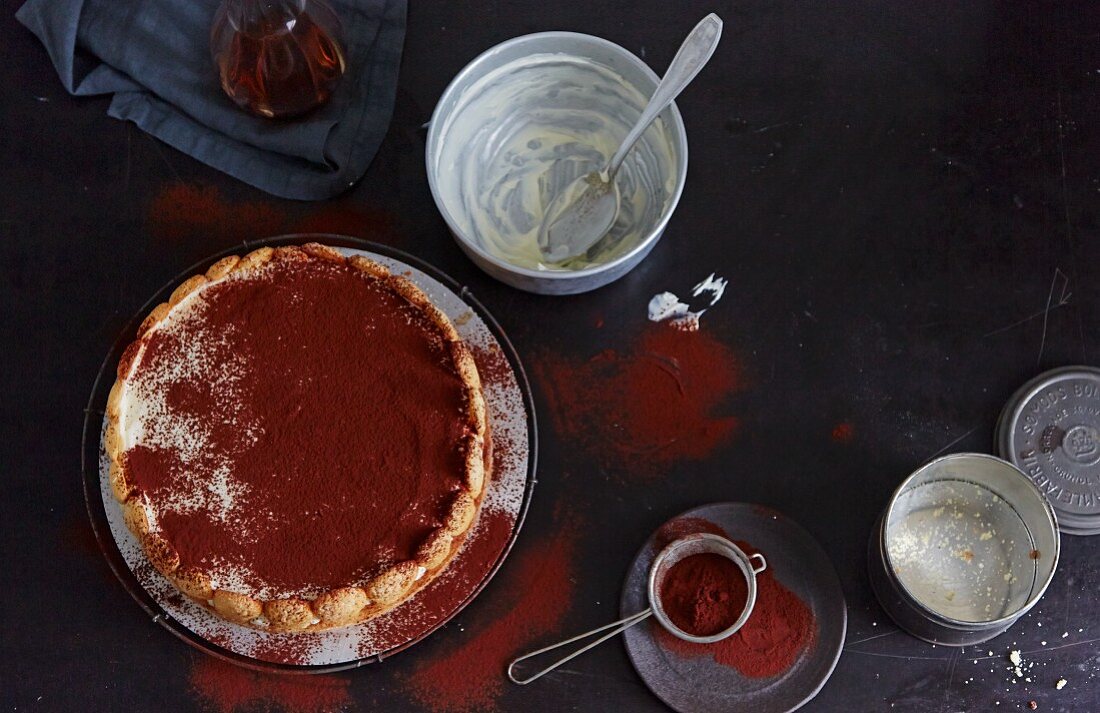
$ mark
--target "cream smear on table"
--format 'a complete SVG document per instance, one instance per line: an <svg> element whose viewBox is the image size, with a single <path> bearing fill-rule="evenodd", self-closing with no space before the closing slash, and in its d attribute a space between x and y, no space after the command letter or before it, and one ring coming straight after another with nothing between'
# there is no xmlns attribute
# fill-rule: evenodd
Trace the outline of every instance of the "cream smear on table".
<svg viewBox="0 0 1100 713"><path fill-rule="evenodd" d="M707 293L708 306L692 311L690 305L671 292L664 292L654 295L648 303L647 310L649 320L656 322L666 321L672 326L682 331L698 331L700 324L700 319L709 307L716 305L723 295L729 281L713 273L692 288L691 295L697 298Z"/></svg>
<svg viewBox="0 0 1100 713"><path fill-rule="evenodd" d="M627 157L616 178L623 198L619 214L607 237L585 254L560 264L543 264L536 237L547 205L575 178L603 167L637 120L648 99L614 70L587 59L561 54L539 53L510 62L486 75L464 92L446 125L441 128L438 189L444 204L459 228L485 251L516 266L542 270L576 270L613 260L634 248L661 217L674 191L677 167L667 127L661 118L654 122Z"/></svg>

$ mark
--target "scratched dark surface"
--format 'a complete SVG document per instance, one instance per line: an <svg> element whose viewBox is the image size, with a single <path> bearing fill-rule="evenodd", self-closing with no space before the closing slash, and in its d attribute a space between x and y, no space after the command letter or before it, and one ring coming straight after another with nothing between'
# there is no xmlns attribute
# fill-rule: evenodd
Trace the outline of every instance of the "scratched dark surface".
<svg viewBox="0 0 1100 713"><path fill-rule="evenodd" d="M1093 3L807 3L767 0L717 4L655 1L483 3L486 15L464 3L413 2L393 125L366 178L330 207L372 217L360 234L413 252L467 284L496 315L524 358L547 346L577 357L621 345L644 318L646 300L658 290L683 291L713 270L730 279L726 295L703 324L741 357L746 384L726 407L743 421L736 439L703 462L676 464L664 478L644 482L596 468L556 434L543 389L535 384L542 420L540 487L514 558L519 558L552 529L554 507L563 502L581 515L574 602L559 634L614 618L621 579L637 547L659 522L686 508L717 499L761 502L785 512L819 538L840 572L849 603L848 644L836 672L808 710L1016 710L1033 700L1045 711L1100 710L1100 539L1065 538L1057 579L1034 613L988 645L958 650L927 645L896 631L874 601L863 570L867 536L889 493L906 474L935 453L991 449L996 414L1016 387L1043 369L1074 363L1100 364L1100 5ZM155 699L173 711L198 708L187 674L198 654L147 619L116 581L88 538L79 470L82 411L101 359L136 308L181 268L253 234L247 226L167 239L150 230L149 205L165 186L182 182L216 187L225 200L274 206L294 218L326 207L272 200L107 117L105 99L75 100L65 94L41 46L10 17L18 3L8 3L0 38L0 265L4 455L0 702L6 710L145 710ZM523 294L489 280L461 255L430 200L423 168L424 124L449 78L482 49L516 35L553 28L586 31L617 41L663 71L684 33L712 8L726 19L726 32L716 56L680 100L692 148L687 189L662 243L642 266L617 284L590 295L552 299ZM617 645L608 645L531 687L508 689L497 704L507 710L660 710ZM417 663L470 635L454 625L387 664L349 674L351 696L360 709L417 709L395 682ZM1012 648L1024 650L1032 681L1011 682L1005 655ZM829 434L841 421L853 425L852 442L835 444ZM491 586L457 623L493 606Z"/></svg>

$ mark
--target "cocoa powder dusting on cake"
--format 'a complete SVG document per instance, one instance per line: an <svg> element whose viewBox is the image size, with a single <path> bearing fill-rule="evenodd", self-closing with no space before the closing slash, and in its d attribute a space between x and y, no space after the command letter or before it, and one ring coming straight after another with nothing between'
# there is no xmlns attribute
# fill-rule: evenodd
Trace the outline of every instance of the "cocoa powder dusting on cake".
<svg viewBox="0 0 1100 713"><path fill-rule="evenodd" d="M465 395L463 382L447 361L440 332L423 313L386 288L343 263L271 263L256 277L223 280L188 298L194 302L151 333L131 387L157 408L147 414L145 439L125 454L137 488L167 505L157 524L179 551L182 561L210 569L218 587L247 587L263 596L302 596L366 579L365 563L385 563L409 558L427 533L439 523L464 474L461 452ZM377 367L401 361L400 383Z"/></svg>

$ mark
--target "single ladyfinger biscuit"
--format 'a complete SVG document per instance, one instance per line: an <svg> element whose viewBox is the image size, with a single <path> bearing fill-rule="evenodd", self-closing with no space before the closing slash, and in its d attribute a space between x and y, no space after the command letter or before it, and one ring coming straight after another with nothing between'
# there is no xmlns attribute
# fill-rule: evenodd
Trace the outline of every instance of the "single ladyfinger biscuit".
<svg viewBox="0 0 1100 713"><path fill-rule="evenodd" d="M477 503L475 499L470 493L462 491L457 494L451 506L444 528L451 536L457 536L465 532L469 527L477 513Z"/></svg>
<svg viewBox="0 0 1100 713"><path fill-rule="evenodd" d="M389 270L380 264L360 255L355 255L347 259L348 263L357 269L375 278L386 278L389 274Z"/></svg>
<svg viewBox="0 0 1100 713"><path fill-rule="evenodd" d="M168 303L169 307L173 307L193 292L198 289L208 281L204 275L194 275L182 283L174 290L169 298Z"/></svg>
<svg viewBox="0 0 1100 713"><path fill-rule="evenodd" d="M234 272L253 270L261 267L270 261L275 249L271 247L265 246L246 254L234 268Z"/></svg>
<svg viewBox="0 0 1100 713"><path fill-rule="evenodd" d="M302 600L293 598L268 601L263 606L263 611L270 623L271 630L278 631L294 631L308 628L313 622L315 617L308 603Z"/></svg>
<svg viewBox="0 0 1100 713"><path fill-rule="evenodd" d="M230 255L219 260L209 267L205 274L208 280L213 281L221 279L231 272L242 259L236 255Z"/></svg>
<svg viewBox="0 0 1100 713"><path fill-rule="evenodd" d="M309 255L297 246L283 246L275 248L272 258L273 261L304 261L309 259Z"/></svg>
<svg viewBox="0 0 1100 713"><path fill-rule="evenodd" d="M395 274L390 274L387 279L387 283L390 288L414 306L420 309L424 309L432 304L425 294L409 279L403 275Z"/></svg>
<svg viewBox="0 0 1100 713"><path fill-rule="evenodd" d="M439 529L432 532L421 545L417 552L417 558L422 566L430 570L437 568L444 562L450 552L453 541L453 537L443 529Z"/></svg>
<svg viewBox="0 0 1100 713"><path fill-rule="evenodd" d="M467 419L470 429L476 433L481 434L486 433L488 427L487 422L487 411L485 402L481 391L471 388L467 388Z"/></svg>
<svg viewBox="0 0 1100 713"><path fill-rule="evenodd" d="M166 539L153 532L147 532L142 539L142 544L148 559L158 571L166 576L170 576L180 566L180 558L178 553Z"/></svg>
<svg viewBox="0 0 1100 713"><path fill-rule="evenodd" d="M468 492L477 499L483 491L486 471L485 464L485 447L483 439L474 433L466 437L465 455L466 487Z"/></svg>
<svg viewBox="0 0 1100 713"><path fill-rule="evenodd" d="M449 344L453 363L470 390L480 395L482 386L476 362L470 349L464 341L454 341Z"/></svg>
<svg viewBox="0 0 1100 713"><path fill-rule="evenodd" d="M122 456L121 434L115 419L108 419L107 424L104 430L103 441L105 451L110 460L115 461L119 461Z"/></svg>
<svg viewBox="0 0 1100 713"><path fill-rule="evenodd" d="M137 337L140 339L165 318L170 309L170 305L166 302L157 305L145 318L141 324L137 332ZM130 345L140 345L140 342L136 341Z"/></svg>
<svg viewBox="0 0 1100 713"><path fill-rule="evenodd" d="M392 604L400 599L411 587L415 581L418 567L414 561L404 561L388 569L373 579L366 587L367 596L374 602L384 605Z"/></svg>
<svg viewBox="0 0 1100 713"><path fill-rule="evenodd" d="M213 590L209 576L197 568L191 567L179 567L168 577L171 582L187 596L205 603L213 597Z"/></svg>
<svg viewBox="0 0 1100 713"><path fill-rule="evenodd" d="M142 348L142 341L139 339L129 344L123 352L116 368L116 378L121 379L127 379L135 361Z"/></svg>
<svg viewBox="0 0 1100 713"><path fill-rule="evenodd" d="M359 612L370 602L365 591L358 587L346 587L328 591L322 594L313 601L312 608L315 616L321 620L321 626L330 627L340 626L352 623L358 619Z"/></svg>
<svg viewBox="0 0 1100 713"><path fill-rule="evenodd" d="M122 503L127 501L133 493L133 487L129 482L126 476L126 468L118 461L114 460L110 460L108 469L109 481L114 496L118 502Z"/></svg>
<svg viewBox="0 0 1100 713"><path fill-rule="evenodd" d="M245 595L225 590L215 590L212 599L213 608L224 618L240 623L248 622L260 616L262 612L262 607L259 601Z"/></svg>
<svg viewBox="0 0 1100 713"><path fill-rule="evenodd" d="M344 261L344 256L338 251L328 246L317 243L307 243L300 248L311 256L333 262L340 262Z"/></svg>
<svg viewBox="0 0 1100 713"><path fill-rule="evenodd" d="M106 414L109 419L117 421L120 414L120 408L124 381L116 379L109 393L106 405Z"/></svg>
<svg viewBox="0 0 1100 713"><path fill-rule="evenodd" d="M140 540L149 532L148 517L144 505L139 497L131 497L124 502L120 503L120 507L123 515L123 520L127 527L134 536Z"/></svg>

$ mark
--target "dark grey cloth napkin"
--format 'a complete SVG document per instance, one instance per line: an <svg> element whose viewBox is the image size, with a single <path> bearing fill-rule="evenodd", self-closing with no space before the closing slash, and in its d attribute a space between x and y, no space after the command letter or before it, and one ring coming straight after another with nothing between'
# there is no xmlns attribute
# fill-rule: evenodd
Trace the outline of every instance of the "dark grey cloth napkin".
<svg viewBox="0 0 1100 713"><path fill-rule="evenodd" d="M299 120L281 121L254 117L241 110L223 93L210 56L208 32L219 0L29 0L18 10L16 18L37 35L45 46L66 89L74 95L114 94L108 115L133 122L148 133L222 171L273 194L294 199L324 199L344 191L363 175L385 134L392 111L405 29L406 0L330 0L344 25L348 69L329 102Z"/></svg>

